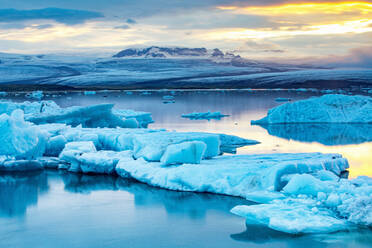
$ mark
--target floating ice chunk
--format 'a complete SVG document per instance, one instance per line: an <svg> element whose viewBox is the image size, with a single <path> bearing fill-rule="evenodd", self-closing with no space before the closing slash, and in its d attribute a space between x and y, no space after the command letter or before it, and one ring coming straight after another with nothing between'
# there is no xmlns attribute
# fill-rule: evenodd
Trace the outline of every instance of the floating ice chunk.
<svg viewBox="0 0 372 248"><path fill-rule="evenodd" d="M38 160L42 165L44 168L57 169L59 168L62 163L64 166L68 166L70 165L66 162L61 160L57 157L40 157L42 158L38 158Z"/></svg>
<svg viewBox="0 0 372 248"><path fill-rule="evenodd" d="M65 145L65 147L59 156L59 159L64 161L68 163L70 165L68 169L69 171L74 172L81 172L79 157L84 153L92 152L96 152L96 149L92 141L82 141L80 142L70 142Z"/></svg>
<svg viewBox="0 0 372 248"><path fill-rule="evenodd" d="M49 156L56 156L56 157L61 153L65 146L67 142L66 138L62 135L59 135L52 137L48 140L45 153L44 154L44 155Z"/></svg>
<svg viewBox="0 0 372 248"><path fill-rule="evenodd" d="M337 181L341 178L339 177L333 173L329 171L321 170L323 171L318 171L316 174L316 178L320 179L322 181Z"/></svg>
<svg viewBox="0 0 372 248"><path fill-rule="evenodd" d="M308 174L303 174L299 175L300 174L293 176L288 183L283 189L283 192L286 194L302 195L300 194L308 195L317 196L318 192L327 192L330 190L326 187L328 186L320 180Z"/></svg>
<svg viewBox="0 0 372 248"><path fill-rule="evenodd" d="M39 161L33 160L17 160L13 158L9 157L5 158L7 159L1 158L0 159L0 171L15 172L30 171L39 170L43 169L43 167Z"/></svg>
<svg viewBox="0 0 372 248"><path fill-rule="evenodd" d="M131 178L130 174L126 171L126 164L131 163L136 160L131 156L124 156L123 158L122 156L116 166L115 170L118 175L123 178ZM141 157L139 160L144 163L146 163Z"/></svg>
<svg viewBox="0 0 372 248"><path fill-rule="evenodd" d="M127 128L139 128L141 127L138 121L134 118L130 118L128 119L124 119L124 126Z"/></svg>
<svg viewBox="0 0 372 248"><path fill-rule="evenodd" d="M209 112L196 112L188 114L183 114L182 116L183 118L187 118L193 120L208 119L206 120L215 119L221 119L221 118L229 116L230 115L225 115L220 113L222 112L213 112L207 111Z"/></svg>
<svg viewBox="0 0 372 248"><path fill-rule="evenodd" d="M24 122L24 115L22 110L14 110L10 117L6 114L0 115L0 138L1 142L0 149L0 155L7 155L14 156L17 160L20 159L32 160L40 156L44 153L48 134L37 127L28 122Z"/></svg>
<svg viewBox="0 0 372 248"><path fill-rule="evenodd" d="M341 200L342 204L339 204L340 202L333 203L334 206L337 206L337 210L340 215L345 218L351 222L359 225L372 226L372 196L371 198L372 191L372 187L368 188L370 189L365 189L366 191L362 193L363 195L356 197L351 197L345 200ZM327 198L327 203L329 204L328 199Z"/></svg>
<svg viewBox="0 0 372 248"><path fill-rule="evenodd" d="M164 100L174 100L174 96L170 95L166 95L161 98Z"/></svg>
<svg viewBox="0 0 372 248"><path fill-rule="evenodd" d="M297 202L293 202L289 199L284 201L275 201L270 204L263 204L246 206L242 205L234 207L231 212L242 217L246 218L246 222L249 224L258 224L267 226L272 229L283 232L292 234L307 233L329 233L348 229L347 223L343 220L338 219L329 211L325 209L316 209L316 202L311 200L302 200L307 202L299 205Z"/></svg>
<svg viewBox="0 0 372 248"><path fill-rule="evenodd" d="M154 122L152 118L151 114L152 113L139 111L129 110L114 109L112 110L115 115L117 115L123 119L127 120L131 119L135 119L138 123L138 127L147 128L149 124L150 124Z"/></svg>
<svg viewBox="0 0 372 248"><path fill-rule="evenodd" d="M162 165L183 164L187 163L190 164L199 164L205 153L207 146L204 142L198 141L192 141L190 142L184 142L182 143L169 145L166 149L160 161Z"/></svg>
<svg viewBox="0 0 372 248"><path fill-rule="evenodd" d="M10 115L13 111L17 109L20 109L24 112L26 120L29 114L35 114L45 112L53 112L57 109L59 109L59 107L55 102L51 101L46 101L32 102L26 101L22 103L16 103L9 101L1 101L0 104L0 114L4 113Z"/></svg>
<svg viewBox="0 0 372 248"><path fill-rule="evenodd" d="M167 147L172 144L176 144L188 141L201 141L205 143L207 147L204 156L206 158L210 158L216 156L220 154L220 142L219 135L213 134L204 133L200 133L162 132L155 132L153 133L149 133L145 135L135 135L133 141L133 145L134 157L137 158L143 157L148 161L159 161L163 155Z"/></svg>
<svg viewBox="0 0 372 248"><path fill-rule="evenodd" d="M353 96L332 94L330 95L325 95L321 97L315 97L308 99L284 104L269 110L267 116L257 121L252 121L253 124L272 124L295 123L372 123L372 98L367 96Z"/></svg>
<svg viewBox="0 0 372 248"><path fill-rule="evenodd" d="M273 229L285 232L292 233L332 232L338 230L338 225L335 219L344 223L345 227L340 226L340 230L348 228L354 228L358 225L372 226L372 178L364 177L351 180L344 179L334 180L327 180L321 181L310 175L294 175L283 189L283 194L290 194L290 198L277 200L272 201L268 204L252 206L241 206L231 211L237 214L246 217L248 223L259 223L267 226ZM314 173L318 178L321 171ZM326 225L329 221L329 226Z"/></svg>
<svg viewBox="0 0 372 248"><path fill-rule="evenodd" d="M37 124L56 123L62 123L73 126L77 126L81 124L84 127L125 127L124 120L117 116L112 113L113 104L98 104L100 105L95 105L84 107L79 106L56 110L54 113L48 113L44 112L39 114L28 116L27 120Z"/></svg>
<svg viewBox="0 0 372 248"><path fill-rule="evenodd" d="M304 173L314 173L320 170L343 171L348 167L347 160L336 154L304 153L302 154L269 154L251 155L223 156L208 160L202 160L200 164L185 164L181 166L176 166L164 167L159 163L148 163L142 158L124 163L120 164L120 170L130 174L130 176L140 181L151 185L173 190L191 191L216 193L236 196L247 197L249 193L260 191L280 191L284 186L281 178L289 174Z"/></svg>
<svg viewBox="0 0 372 248"><path fill-rule="evenodd" d="M286 98L278 97L280 98L276 98L275 101L278 102L287 102L292 100L290 98Z"/></svg>
<svg viewBox="0 0 372 248"><path fill-rule="evenodd" d="M118 127L129 128L136 127L146 127L153 122L151 115L151 113L143 112L138 112L131 110L121 110L113 109L113 104L101 104L89 106L75 106L67 108L60 108L54 101L43 101L39 102L31 102L18 103L8 102L0 102L0 113L4 113L9 114L16 109L22 109L25 114L25 119L36 124L57 123L63 123L68 125L77 126L81 124L84 127L114 127L112 128ZM136 126L135 124L134 118L138 123Z"/></svg>
<svg viewBox="0 0 372 248"><path fill-rule="evenodd" d="M96 93L96 91L84 91L84 95L95 95Z"/></svg>
<svg viewBox="0 0 372 248"><path fill-rule="evenodd" d="M285 195L279 192L273 191L256 191L252 192L245 194L245 198L250 201L257 203L268 203L274 200L279 199L284 199L285 197Z"/></svg>
<svg viewBox="0 0 372 248"><path fill-rule="evenodd" d="M80 162L80 168L83 173L89 173L108 174L112 174L115 172L115 168L120 159L125 158L132 158L132 152L130 151L117 152L111 151L100 151L96 152L92 152L84 153L76 159Z"/></svg>
<svg viewBox="0 0 372 248"><path fill-rule="evenodd" d="M331 94L336 92L336 90L327 89L319 91L324 94Z"/></svg>
<svg viewBox="0 0 372 248"><path fill-rule="evenodd" d="M221 144L220 146L221 152L232 153L236 153L236 149L240 147L243 147L249 145L255 145L261 143L255 140L251 140L239 137L234 135L220 134L219 135L219 136Z"/></svg>
<svg viewBox="0 0 372 248"><path fill-rule="evenodd" d="M25 97L32 98L40 100L44 97L43 91L34 91L25 95L27 96Z"/></svg>

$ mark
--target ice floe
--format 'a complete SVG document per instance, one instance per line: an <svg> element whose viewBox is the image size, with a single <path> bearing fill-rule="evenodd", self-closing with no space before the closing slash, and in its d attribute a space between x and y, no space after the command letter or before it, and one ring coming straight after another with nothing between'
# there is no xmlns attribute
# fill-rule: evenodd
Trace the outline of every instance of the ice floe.
<svg viewBox="0 0 372 248"><path fill-rule="evenodd" d="M291 99L289 98L278 97L280 98L276 98L275 101L280 102L286 102L291 101Z"/></svg>
<svg viewBox="0 0 372 248"><path fill-rule="evenodd" d="M259 120L252 121L253 124L272 124L295 123L372 123L372 98L367 96L353 96L345 95L332 94L319 97L315 97L308 99L284 104L269 110L267 116Z"/></svg>
<svg viewBox="0 0 372 248"><path fill-rule="evenodd" d="M96 95L96 91L84 91L84 95Z"/></svg>
<svg viewBox="0 0 372 248"><path fill-rule="evenodd" d="M207 146L204 142L198 141L190 141L186 142L181 142L183 143L169 145L166 149L160 160L161 164L165 166L175 164L199 164L204 156Z"/></svg>
<svg viewBox="0 0 372 248"><path fill-rule="evenodd" d="M330 210L324 209L320 210L316 208L316 202L309 200L302 204L288 200L282 200L284 201L277 200L270 204L248 205L242 205L234 207L231 211L233 213L246 218L247 224L258 224L266 226L277 231L296 234L301 233L325 233L338 231L347 229L347 225L346 222L333 216Z"/></svg>
<svg viewBox="0 0 372 248"><path fill-rule="evenodd" d="M274 199L263 204L244 206L238 206L232 209L232 212L246 218L247 223L252 224L261 224L278 231L290 233L326 233L357 228L359 225L364 226L372 226L372 179L367 177L360 177L356 179L350 180L335 177L335 175L317 172L312 175L308 174L295 174L290 178L288 184L280 191L287 197L280 199Z"/></svg>
<svg viewBox="0 0 372 248"><path fill-rule="evenodd" d="M193 120L208 119L206 120L215 119L221 119L221 118L229 116L230 115L225 115L220 113L222 112L213 112L207 111L209 112L196 112L188 114L183 114L182 116L183 118L187 118Z"/></svg>
<svg viewBox="0 0 372 248"><path fill-rule="evenodd" d="M185 164L181 166L173 166L165 167L159 162L148 163L142 158L124 163L118 163L118 169L126 172L132 177L142 182L167 189L187 191L207 192L238 196L246 198L249 193L259 191L279 191L287 184L287 176L298 173L314 173L320 170L329 170L338 175L339 175L348 168L348 161L340 155L336 154L304 153L300 154L271 154L222 156L212 159L206 160L202 160L200 164Z"/></svg>
<svg viewBox="0 0 372 248"><path fill-rule="evenodd" d="M36 100L41 100L44 96L44 95L43 91L34 91L30 93L28 93L27 92L26 97L31 98L38 99Z"/></svg>
<svg viewBox="0 0 372 248"><path fill-rule="evenodd" d="M17 159L33 159L43 155L44 151L45 151L48 134L34 125L28 122L24 122L24 115L22 110L15 110L10 116L6 114L0 115L0 139L2 144L0 147L0 155L14 156Z"/></svg>
<svg viewBox="0 0 372 248"><path fill-rule="evenodd" d="M25 119L36 124L57 123L62 123L73 126L81 125L84 127L116 127L135 128L142 127L146 128L149 124L153 122L151 115L151 113L143 112L138 112L131 110L127 110L113 109L114 104L102 104L87 106L76 106L65 108L59 107L55 102L51 101L29 102L17 103L6 101L2 101L0 104L0 114L3 113L9 114L16 109L22 109L25 114Z"/></svg>

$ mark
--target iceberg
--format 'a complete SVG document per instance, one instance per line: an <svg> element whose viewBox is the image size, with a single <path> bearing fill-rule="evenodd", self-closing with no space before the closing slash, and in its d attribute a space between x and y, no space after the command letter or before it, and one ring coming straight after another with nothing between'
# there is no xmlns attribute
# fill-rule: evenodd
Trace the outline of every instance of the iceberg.
<svg viewBox="0 0 372 248"><path fill-rule="evenodd" d="M0 115L0 139L2 143L0 147L0 155L14 156L16 159L20 159L31 160L36 158L42 156L45 150L48 137L48 133L41 130L36 126L28 122L24 122L24 115L22 110L14 110L10 116L6 114Z"/></svg>
<svg viewBox="0 0 372 248"><path fill-rule="evenodd" d="M120 160L133 160L133 156L132 151L125 151L119 152L104 150L97 151L95 146L92 141L80 141L76 142L70 142L65 145L65 147L59 156L59 160L55 160L44 158L40 160L44 162L44 167L53 168L57 163L59 169L65 169L71 172L93 173L98 174L114 174L116 166Z"/></svg>
<svg viewBox="0 0 372 248"><path fill-rule="evenodd" d="M34 91L25 95L27 96L25 97L32 98L40 100L44 97L43 91Z"/></svg>
<svg viewBox="0 0 372 248"><path fill-rule="evenodd" d="M59 109L59 106L53 101L44 101L32 102L26 101L22 103L17 103L9 101L0 101L0 114L6 114L10 115L13 111L17 109L21 109L24 112L26 119L28 115L41 113L44 112L53 112L56 110L54 109Z"/></svg>
<svg viewBox="0 0 372 248"><path fill-rule="evenodd" d="M165 167L159 162L148 162L142 158L117 164L117 170L121 171L137 180L153 186L174 190L217 193L247 198L250 193L260 191L281 191L288 181L287 176L300 173L314 173L321 170L328 170L339 175L348 168L348 164L347 160L338 154L305 153L299 154L271 154L249 155L222 156L207 160L203 160L198 164L185 164L177 166L171 166Z"/></svg>
<svg viewBox="0 0 372 248"><path fill-rule="evenodd" d="M3 113L10 114L16 109L22 109L25 114L25 120L38 124L57 123L62 123L73 126L81 125L84 127L89 127L93 128L100 127L109 127L138 128L140 127L147 128L148 124L153 122L151 115L151 113L143 112L138 112L131 110L123 110L113 109L113 104L102 104L87 106L76 106L65 108L61 108L53 101L28 102L18 103L3 101L0 104L0 114Z"/></svg>
<svg viewBox="0 0 372 248"><path fill-rule="evenodd" d="M218 120L224 117L230 116L228 115L221 114L221 112L213 112L207 111L209 112L196 112L188 114L183 114L182 116L183 118L187 118L191 120L195 120L208 119L206 120L216 119Z"/></svg>
<svg viewBox="0 0 372 248"><path fill-rule="evenodd" d="M286 98L278 97L280 98L276 98L275 101L278 102L287 102L292 100L290 98Z"/></svg>
<svg viewBox="0 0 372 248"><path fill-rule="evenodd" d="M165 95L161 98L164 100L174 100L175 97L171 95Z"/></svg>
<svg viewBox="0 0 372 248"><path fill-rule="evenodd" d="M288 183L283 187L281 191L286 197L282 199L274 199L265 203L251 206L237 206L230 211L240 216L245 217L248 224L261 224L278 231L295 234L298 233L326 233L357 228L357 226L372 226L372 198L370 197L372 193L372 179L367 177L358 177L357 179L349 180L337 177L326 171L318 171L317 173L309 174L295 174L290 177Z"/></svg>
<svg viewBox="0 0 372 248"><path fill-rule="evenodd" d="M67 163L66 167L65 164L61 164L58 169L67 169L71 172L79 172L81 171L79 158L84 153L92 152L96 152L97 150L92 141L82 141L78 142L70 142L66 144L63 150L59 156L59 159Z"/></svg>
<svg viewBox="0 0 372 248"><path fill-rule="evenodd" d="M112 110L115 115L117 115L126 120L136 120L138 124L137 127L147 128L149 124L150 124L154 122L152 118L151 113L139 111L130 110L114 109Z"/></svg>
<svg viewBox="0 0 372 248"><path fill-rule="evenodd" d="M336 218L329 210L323 209L317 209L315 201L308 200L302 204L286 200L284 201L275 201L269 204L247 205L240 205L233 208L231 212L242 217L246 218L247 224L257 224L266 226L274 230L282 232L294 234L311 233L329 233L348 229L349 228L345 220Z"/></svg>
<svg viewBox="0 0 372 248"><path fill-rule="evenodd" d="M123 119L117 116L112 113L113 104L98 104L100 105L95 105L84 107L77 106L64 109L57 109L53 112L44 112L33 115L27 116L27 120L36 124L57 123L63 123L68 125L75 126L81 125L84 127L125 127L125 123Z"/></svg>
<svg viewBox="0 0 372 248"><path fill-rule="evenodd" d="M42 170L43 168L42 164L39 161L35 160L16 160L15 158L11 157L1 157L0 155L0 171L3 172L20 172L29 171Z"/></svg>
<svg viewBox="0 0 372 248"><path fill-rule="evenodd" d="M372 123L372 98L368 96L355 96L336 94L330 94L319 97L315 97L308 99L284 104L269 110L267 116L259 120L252 121L252 124L274 124L297 123Z"/></svg>
<svg viewBox="0 0 372 248"><path fill-rule="evenodd" d="M168 146L173 144L177 144L189 141L200 141L205 143L206 147L205 152L203 158L211 158L220 155L220 147L221 143L218 134L201 133L193 132L186 133L178 132L154 132L143 135L135 135L133 142L133 152L136 159L143 157L147 161L154 161L158 162L160 161Z"/></svg>
<svg viewBox="0 0 372 248"><path fill-rule="evenodd" d="M260 143L259 141L242 138L234 135L223 134L219 134L219 136L221 144L220 148L221 152L234 154L237 152L237 148L238 148L250 145L255 145Z"/></svg>
<svg viewBox="0 0 372 248"><path fill-rule="evenodd" d="M198 141L194 141L190 142L184 142L177 144L173 144L168 146L160 160L161 164L164 166L176 164L200 164L206 150L207 146L204 142Z"/></svg>
<svg viewBox="0 0 372 248"><path fill-rule="evenodd" d="M96 93L96 91L84 91L84 95L95 95Z"/></svg>
<svg viewBox="0 0 372 248"><path fill-rule="evenodd" d="M84 153L77 158L80 164L80 168L83 173L109 174L114 174L117 163L122 159L132 159L132 152L130 151L117 152L109 151L100 151L96 152L92 152Z"/></svg>

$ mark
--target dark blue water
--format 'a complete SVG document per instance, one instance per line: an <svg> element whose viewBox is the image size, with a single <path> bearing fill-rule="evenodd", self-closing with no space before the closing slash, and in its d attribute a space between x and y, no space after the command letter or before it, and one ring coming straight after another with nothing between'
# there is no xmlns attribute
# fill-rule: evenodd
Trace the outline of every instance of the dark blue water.
<svg viewBox="0 0 372 248"><path fill-rule="evenodd" d="M372 247L372 231L367 229L356 231L322 235L291 236L258 226L246 226L244 219L231 214L228 210L239 204L251 204L243 199L217 195L168 191L152 187L136 182L110 176L98 176L74 174L58 171L46 171L30 174L0 174L0 247L54 247L58 248L75 247L201 247ZM276 130L268 130L263 127L249 125L251 120L263 117L268 109L281 103L273 101L277 97L289 97L293 99L301 99L309 97L315 93L271 92L175 92L176 104L162 104L161 96L169 93L159 92L144 96L140 92L129 95L122 92L108 93L86 96L76 93L49 98L64 106L114 102L118 108L128 108L152 112L155 122L151 127L183 131L202 131L228 133L259 140L262 144L241 149L237 153L244 154L250 153L319 151L324 152L340 152L350 159L352 177L364 174L371 176L372 146L365 131L364 127L350 126L297 128L288 127L290 131ZM181 114L209 110L231 115L218 121L194 121L181 118ZM18 101L24 101L23 96L10 97ZM324 129L330 130L334 135L325 136Z"/></svg>
<svg viewBox="0 0 372 248"><path fill-rule="evenodd" d="M246 226L243 219L230 214L229 209L238 204L251 204L245 200L226 196L168 191L152 187L136 182L110 176L102 176L80 175L56 171L47 171L30 174L0 175L0 247L153 247L298 247L302 245L309 247L340 247L342 243L347 247L370 247L372 240L372 231L365 231L318 236L291 236L257 226Z"/></svg>

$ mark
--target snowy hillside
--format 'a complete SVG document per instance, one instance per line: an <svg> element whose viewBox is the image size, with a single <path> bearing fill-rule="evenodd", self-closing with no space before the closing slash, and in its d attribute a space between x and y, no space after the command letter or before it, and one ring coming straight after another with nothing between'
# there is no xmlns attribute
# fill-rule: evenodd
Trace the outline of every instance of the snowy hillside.
<svg viewBox="0 0 372 248"><path fill-rule="evenodd" d="M369 88L372 83L372 72L368 70L357 70L324 69L313 66L298 66L250 60L234 54L223 52L218 49L209 50L204 48L171 48L153 47L138 49L132 48L124 50L112 56L100 56L76 54L72 55L28 55L0 53L0 90L26 90L32 88L45 89L82 88L140 89L187 88L333 88L360 87Z"/></svg>

